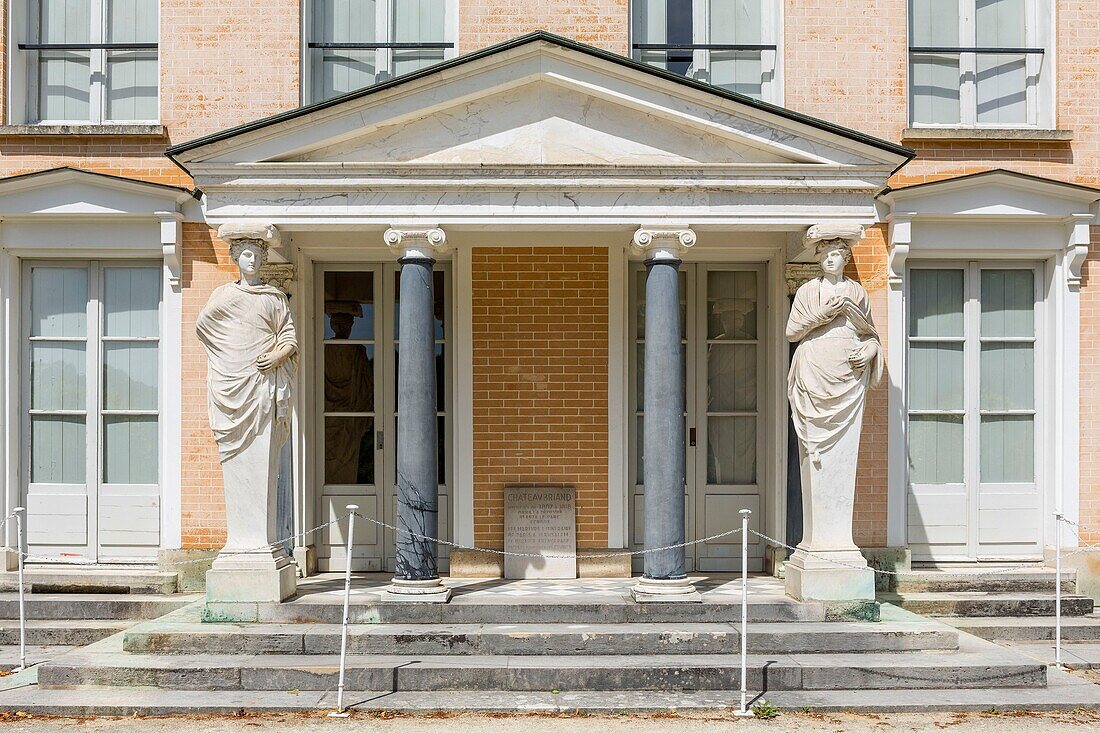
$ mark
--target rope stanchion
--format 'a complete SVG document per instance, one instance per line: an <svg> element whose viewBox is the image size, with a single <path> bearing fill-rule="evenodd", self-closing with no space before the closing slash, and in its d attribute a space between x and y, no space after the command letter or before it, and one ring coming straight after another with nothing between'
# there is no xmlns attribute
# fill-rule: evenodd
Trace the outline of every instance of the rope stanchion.
<svg viewBox="0 0 1100 733"><path fill-rule="evenodd" d="M27 669L26 648L26 623L25 600L23 537L23 520L24 507L14 507L13 514L16 521L17 533L18 603L19 609L20 645L20 665L11 671L18 672Z"/></svg>
<svg viewBox="0 0 1100 733"><path fill-rule="evenodd" d="M748 600L748 527L751 510L741 508L740 513L742 521L741 533L742 537L741 600L741 629L740 634L741 656L740 683L740 709L734 713L735 716L746 717L754 715L747 707L747 670Z"/></svg>
<svg viewBox="0 0 1100 733"><path fill-rule="evenodd" d="M349 511L346 549L345 578L339 669L337 696L337 711L329 713L329 717L349 717L343 703L343 698L345 683L347 642L350 610L351 574L353 543L354 520L357 513L358 505L350 504L345 507Z"/></svg>
<svg viewBox="0 0 1100 733"><path fill-rule="evenodd" d="M1061 568L1063 517L1062 511L1055 511L1055 538L1056 550L1055 555L1056 577L1055 600L1055 667L1062 669L1061 652L1061 639L1062 635L1061 620L1062 578Z"/></svg>

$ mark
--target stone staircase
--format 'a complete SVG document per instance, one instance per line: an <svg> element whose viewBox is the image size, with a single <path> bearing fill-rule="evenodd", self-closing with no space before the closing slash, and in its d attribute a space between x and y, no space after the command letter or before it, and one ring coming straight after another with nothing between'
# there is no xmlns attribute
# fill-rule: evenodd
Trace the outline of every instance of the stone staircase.
<svg viewBox="0 0 1100 733"><path fill-rule="evenodd" d="M144 620L153 619L193 603L196 595L174 596L133 594L115 595L69 593L61 594L28 593L25 598L27 622L27 664L35 664L59 657L75 649L115 635ZM0 593L0 670L10 670L20 665L18 593Z"/></svg>
<svg viewBox="0 0 1100 733"><path fill-rule="evenodd" d="M1055 570L1043 567L1006 568L966 567L962 568L916 570L898 575L893 592L877 594L879 599L924 616L973 618L982 617L1050 617L1052 625L1055 611ZM1062 571L1062 615L1072 617L1092 614L1095 602L1090 598L1075 594L1076 580L1074 571Z"/></svg>
<svg viewBox="0 0 1100 733"><path fill-rule="evenodd" d="M651 693L691 695L729 693L740 685L740 602L727 596L689 605L634 604L624 592L565 601L542 595L489 598L459 591L448 605L382 602L367 595L356 596L351 611L346 687L357 697L401 694L423 700L442 695L511 694L515 703L530 694L593 693L633 697L636 703ZM282 604L256 604L254 619L244 623L203 623L201 601L40 665L37 680L41 691L95 691L155 688L165 693L207 691L261 704L272 694L307 694L318 701L337 687L342 605L339 593L304 595ZM782 596L756 593L749 604L748 687L756 693L815 693L876 690L955 689L991 690L1046 687L1046 666L945 625L888 605L882 608L880 622L828 621L823 604L799 604Z"/></svg>

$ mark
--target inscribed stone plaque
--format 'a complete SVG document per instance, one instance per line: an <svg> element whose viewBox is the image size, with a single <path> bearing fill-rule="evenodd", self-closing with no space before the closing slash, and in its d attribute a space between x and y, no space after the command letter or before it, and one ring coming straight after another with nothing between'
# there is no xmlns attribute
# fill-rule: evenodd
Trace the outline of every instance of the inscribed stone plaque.
<svg viewBox="0 0 1100 733"><path fill-rule="evenodd" d="M504 548L506 552L537 553L560 555L576 555L575 505L575 489L571 487L507 487L505 491L505 526ZM576 578L576 558L505 556L504 577L508 579L543 578Z"/></svg>

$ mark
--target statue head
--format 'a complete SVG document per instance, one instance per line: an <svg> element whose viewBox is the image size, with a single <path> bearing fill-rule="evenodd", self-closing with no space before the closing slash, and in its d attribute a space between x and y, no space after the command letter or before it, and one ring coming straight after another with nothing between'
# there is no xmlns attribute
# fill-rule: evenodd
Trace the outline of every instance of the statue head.
<svg viewBox="0 0 1100 733"><path fill-rule="evenodd" d="M843 239L830 239L818 243L815 248L818 261L826 274L837 276L842 274L852 255L851 243Z"/></svg>
<svg viewBox="0 0 1100 733"><path fill-rule="evenodd" d="M231 244L229 253L231 260L238 266L242 279L249 280L257 278L260 268L268 261L268 245L261 240L255 239L238 239Z"/></svg>

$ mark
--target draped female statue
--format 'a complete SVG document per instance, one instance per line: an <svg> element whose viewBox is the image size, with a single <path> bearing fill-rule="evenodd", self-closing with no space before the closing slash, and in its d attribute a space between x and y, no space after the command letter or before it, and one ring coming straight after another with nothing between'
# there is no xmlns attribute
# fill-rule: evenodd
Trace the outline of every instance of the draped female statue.
<svg viewBox="0 0 1100 733"><path fill-rule="evenodd" d="M207 355L210 426L217 443L223 471L226 509L226 543L211 572L222 570L267 569L283 575L290 564L282 548L266 548L276 541L276 483L280 450L289 433L297 349L297 339L286 296L278 289L261 281L259 271L267 256L267 245L260 239L240 239L232 242L229 254L240 272L240 279L216 288L198 317L196 331ZM225 587L216 592L220 600L247 600L223 596L241 594ZM212 577L208 574L208 599L211 595Z"/></svg>
<svg viewBox="0 0 1100 733"><path fill-rule="evenodd" d="M872 319L867 293L860 284L843 276L851 255L852 243L862 237L862 227L835 227L811 227L805 243L814 247L824 274L807 282L797 290L786 330L788 340L799 343L788 376L788 396L799 445L804 523L803 538L787 567L794 568L795 597L824 599L873 597L873 579L852 537L856 471L866 390L878 382L884 369L880 341ZM807 573L815 571L823 583L812 582ZM851 595L857 586L859 595Z"/></svg>

